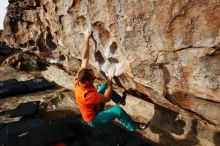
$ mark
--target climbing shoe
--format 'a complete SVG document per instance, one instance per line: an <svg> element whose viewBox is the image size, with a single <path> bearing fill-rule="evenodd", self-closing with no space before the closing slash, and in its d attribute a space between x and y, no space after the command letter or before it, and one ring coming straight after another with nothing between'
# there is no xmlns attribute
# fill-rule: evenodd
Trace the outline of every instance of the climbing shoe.
<svg viewBox="0 0 220 146"><path fill-rule="evenodd" d="M136 122L136 128L140 130L146 130L144 129L148 128L148 124L139 122Z"/></svg>

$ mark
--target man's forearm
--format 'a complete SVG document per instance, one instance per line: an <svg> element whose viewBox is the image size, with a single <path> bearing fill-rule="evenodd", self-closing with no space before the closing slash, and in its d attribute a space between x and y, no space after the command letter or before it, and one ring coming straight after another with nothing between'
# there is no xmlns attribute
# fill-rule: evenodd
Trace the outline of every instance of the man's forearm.
<svg viewBox="0 0 220 146"><path fill-rule="evenodd" d="M89 61L89 51L90 53L89 46L89 38L87 38L84 44L83 52L82 57L82 59L88 59Z"/></svg>
<svg viewBox="0 0 220 146"><path fill-rule="evenodd" d="M108 97L108 102L110 100L112 92L112 83L109 79L107 82L107 87L104 94L107 99Z"/></svg>
<svg viewBox="0 0 220 146"><path fill-rule="evenodd" d="M88 37L87 37L85 42L84 43L82 57L82 61L81 68L87 68L89 60L90 49L89 51L90 47L89 49L89 39L90 39L92 34L90 33Z"/></svg>

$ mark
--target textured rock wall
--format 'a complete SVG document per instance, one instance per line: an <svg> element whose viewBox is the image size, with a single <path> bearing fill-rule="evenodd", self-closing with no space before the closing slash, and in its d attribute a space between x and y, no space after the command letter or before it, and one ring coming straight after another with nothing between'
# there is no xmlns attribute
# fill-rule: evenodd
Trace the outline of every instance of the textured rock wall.
<svg viewBox="0 0 220 146"><path fill-rule="evenodd" d="M91 28L95 34L91 42L91 64L99 70L106 72L111 68L116 68L116 74L115 82L119 86L124 88L137 97L152 103L159 107L160 114L156 116L156 110L150 111L158 118L161 115L174 112L193 121L191 125L198 128L195 132L200 130L200 136L207 137L208 140L204 141L197 135L200 141L195 144L205 145L209 144L214 145L219 139L219 133L212 129L217 128L219 131L220 121L220 31L220 0L183 0L179 1L169 0L61 0L16 0L9 0L8 11L4 21L4 30L1 36L1 40L9 45L24 48L29 50L37 54L41 57L51 62L56 62L68 66L72 69L75 65L71 58L80 58L83 46L84 34L87 28ZM170 134L176 128L174 123L169 123L172 130L160 127L160 123L154 122L152 123L164 131ZM145 112L132 112L140 108L139 106L133 106L134 110L129 112L134 116L145 117ZM203 123L199 130L195 120ZM171 111L166 113L162 112L162 107ZM188 139L193 141L195 138L188 136ZM178 117L171 114L171 119ZM190 136L190 131L186 129L185 134L188 132ZM169 134L164 136L171 139ZM168 121L160 118L156 120ZM146 120L151 120L149 116ZM132 105L132 98L130 101Z"/></svg>

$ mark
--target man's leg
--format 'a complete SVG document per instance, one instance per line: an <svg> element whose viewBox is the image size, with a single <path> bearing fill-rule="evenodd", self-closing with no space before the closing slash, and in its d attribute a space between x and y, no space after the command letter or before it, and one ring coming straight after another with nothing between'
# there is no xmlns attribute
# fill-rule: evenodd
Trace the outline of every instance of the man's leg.
<svg viewBox="0 0 220 146"><path fill-rule="evenodd" d="M112 89L112 93L111 98L113 101L114 102L117 104L121 101L121 97L118 93L113 90ZM97 93L98 92L102 94L104 94L105 91L107 87L107 83L102 83L101 86L97 89Z"/></svg>
<svg viewBox="0 0 220 146"><path fill-rule="evenodd" d="M121 124L129 130L131 131L135 131L136 129L136 125L135 123L129 115L119 106L115 106L107 110L102 111L98 113L97 113L92 122L91 122L88 124L92 127L96 127L103 124L111 121L116 118L120 121Z"/></svg>

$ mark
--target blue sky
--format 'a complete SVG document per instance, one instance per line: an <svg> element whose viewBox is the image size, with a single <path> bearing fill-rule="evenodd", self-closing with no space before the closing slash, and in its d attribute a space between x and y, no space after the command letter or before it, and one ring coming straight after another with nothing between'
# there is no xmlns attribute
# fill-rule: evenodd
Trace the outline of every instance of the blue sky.
<svg viewBox="0 0 220 146"><path fill-rule="evenodd" d="M0 29L3 29L3 23L4 17L6 13L6 9L8 5L8 0L0 0Z"/></svg>

